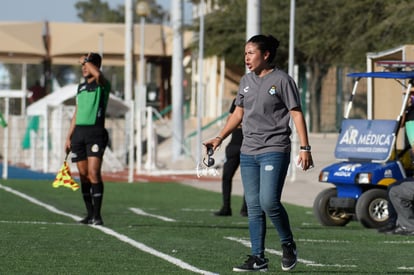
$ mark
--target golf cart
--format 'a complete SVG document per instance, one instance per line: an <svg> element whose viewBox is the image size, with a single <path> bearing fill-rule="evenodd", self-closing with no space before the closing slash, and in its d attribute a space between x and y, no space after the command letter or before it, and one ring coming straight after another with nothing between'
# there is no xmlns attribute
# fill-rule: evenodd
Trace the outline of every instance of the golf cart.
<svg viewBox="0 0 414 275"><path fill-rule="evenodd" d="M388 213L387 186L412 174L413 170L409 147L397 151L397 138L407 103L410 98L410 93L414 80L414 71L399 71L352 73L347 76L355 79L353 90L345 112L335 149L335 158L339 161L322 169L319 175L319 181L334 185L334 187L326 189L319 193L314 201L313 207L314 213L320 224L327 226L344 226L352 220L358 220L365 228L378 228L384 226L389 218ZM363 78L380 78L397 80L406 89L401 99L401 107L397 118L389 120L385 119L350 119L349 116L355 96L359 82ZM400 90L396 96L401 96Z"/></svg>

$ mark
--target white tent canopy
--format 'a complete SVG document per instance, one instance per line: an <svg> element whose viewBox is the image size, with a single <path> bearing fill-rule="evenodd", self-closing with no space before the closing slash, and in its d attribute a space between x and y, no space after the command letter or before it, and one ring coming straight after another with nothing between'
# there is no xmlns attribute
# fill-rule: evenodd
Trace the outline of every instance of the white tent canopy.
<svg viewBox="0 0 414 275"><path fill-rule="evenodd" d="M79 56L91 51L103 53L104 57L104 65L124 66L125 44L125 25L121 23L73 23L51 22L0 22L0 62L11 63L20 63L37 64L50 57L52 64L77 64ZM173 35L172 28L165 25L145 23L145 43L143 51L145 56L169 57L172 56L172 47ZM137 59L141 51L140 35L135 35L134 40L134 54ZM192 32L187 31L183 33L184 41L184 47L188 48L192 41ZM140 25L134 24L134 33L140 34ZM45 45L48 45L48 52Z"/></svg>
<svg viewBox="0 0 414 275"><path fill-rule="evenodd" d="M62 104L67 105L75 105L75 98L77 91L77 84L72 84L63 87L57 90L35 102L28 106L27 111L27 115L31 116L40 115L47 115L47 109L52 107L56 107ZM125 114L129 111L129 106L123 101L119 98L112 94L110 96L107 108L107 115L114 117L118 117Z"/></svg>
<svg viewBox="0 0 414 275"><path fill-rule="evenodd" d="M55 161L60 161L64 158L58 153L54 153L55 158L52 161L48 153L49 143L51 143L53 148L63 148L63 144L60 143L63 137L63 129L61 126L65 122L63 108L74 108L75 104L75 98L77 91L77 84L72 84L63 87L35 102L28 106L26 110L28 116L41 116L43 123L43 132L42 137L43 147L43 166L42 170L45 172L53 171L56 167L52 167L61 164ZM117 118L125 114L129 111L129 106L123 101L112 94L110 94L109 100L106 112L108 116ZM108 148L104 157L104 164L110 163L110 167L113 169L117 169L117 167L123 167L119 160L115 159L110 149ZM50 128L54 130L49 133Z"/></svg>

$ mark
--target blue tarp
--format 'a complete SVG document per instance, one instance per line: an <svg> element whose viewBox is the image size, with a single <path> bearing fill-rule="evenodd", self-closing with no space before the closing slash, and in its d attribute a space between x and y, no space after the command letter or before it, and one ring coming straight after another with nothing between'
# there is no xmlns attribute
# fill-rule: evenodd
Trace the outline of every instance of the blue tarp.
<svg viewBox="0 0 414 275"><path fill-rule="evenodd" d="M363 78L370 78L368 77L375 78L381 78L400 79L414 79L414 71L398 71L396 72L363 72L351 73L347 74L348 77Z"/></svg>
<svg viewBox="0 0 414 275"><path fill-rule="evenodd" d="M53 181L54 180L56 176L55 174L38 172L27 169L9 165L8 168L8 179L22 179L43 180L49 180ZM1 162L0 164L0 174L2 174L3 169L3 165Z"/></svg>

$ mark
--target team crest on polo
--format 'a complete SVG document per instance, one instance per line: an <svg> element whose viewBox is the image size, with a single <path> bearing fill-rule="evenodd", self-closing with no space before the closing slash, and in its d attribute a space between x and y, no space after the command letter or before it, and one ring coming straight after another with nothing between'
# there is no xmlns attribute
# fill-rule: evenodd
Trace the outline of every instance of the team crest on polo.
<svg viewBox="0 0 414 275"><path fill-rule="evenodd" d="M95 144L91 147L91 151L95 153L99 151L99 146L96 144Z"/></svg>
<svg viewBox="0 0 414 275"><path fill-rule="evenodd" d="M276 86L272 85L268 92L270 95L274 96L276 94L277 90L276 91Z"/></svg>

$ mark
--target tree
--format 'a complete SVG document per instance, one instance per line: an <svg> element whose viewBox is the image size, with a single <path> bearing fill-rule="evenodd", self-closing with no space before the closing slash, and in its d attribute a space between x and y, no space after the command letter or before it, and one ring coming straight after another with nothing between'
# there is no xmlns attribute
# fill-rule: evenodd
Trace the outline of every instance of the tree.
<svg viewBox="0 0 414 275"><path fill-rule="evenodd" d="M233 67L239 67L244 68L244 61L243 56L244 48L244 44L246 40L246 0L218 0L217 3L220 8L214 12L206 15L205 20L205 37L209 38L205 40L205 56L217 55L226 57L226 64ZM278 38L281 42L277 58L280 64L287 64L288 35L289 35L287 27L289 23L289 1L262 0L262 33L271 34ZM196 20L192 29L196 32L200 29ZM197 47L199 41L196 41L193 47ZM272 7L269 9L266 7Z"/></svg>
<svg viewBox="0 0 414 275"><path fill-rule="evenodd" d="M123 23L125 20L125 9L124 5L118 5L113 11L109 6L108 1L94 0L85 0L83 1L78 1L75 5L78 12L78 17L84 22L95 22L118 23ZM156 0L146 0L150 8L150 14L147 20L150 23L161 23L167 18L168 14L161 6L156 3ZM138 14L134 13L134 21L139 22ZM135 3L137 2L133 1Z"/></svg>
<svg viewBox="0 0 414 275"><path fill-rule="evenodd" d="M364 70L367 52L380 51L404 43L410 43L411 39L408 35L403 35L400 31L398 36L392 35L401 23L413 21L410 14L404 11L414 7L411 2L403 0L386 1L378 0L350 1L342 0L297 0L297 26L296 48L301 58L298 62L306 66L311 75L309 86L311 97L311 124L315 132L320 132L320 120L322 108L320 100L322 81L330 67L352 67ZM400 11L395 16L395 10ZM391 35L393 39L386 39Z"/></svg>
<svg viewBox="0 0 414 275"><path fill-rule="evenodd" d="M124 12L119 5L116 10L111 10L107 2L101 2L101 0L91 0L87 1L80 1L75 4L77 11L77 15L82 21L87 22L122 22L124 16Z"/></svg>
<svg viewBox="0 0 414 275"><path fill-rule="evenodd" d="M82 1L78 1L75 5L78 17L84 22L94 22L117 23L125 23L125 5L119 5L112 10L106 0L84 0ZM149 23L159 24L168 18L168 11L163 10L162 6L157 4L156 0L146 0L150 8L150 13L146 21ZM124 70L120 67L106 67L105 72L108 76L112 76L112 80L113 88L118 91L123 90ZM139 22L139 17L134 11L134 22ZM138 0L134 0L133 3L136 4Z"/></svg>
<svg viewBox="0 0 414 275"><path fill-rule="evenodd" d="M344 0L296 0L295 43L295 63L305 67L310 74L309 90L311 95L311 125L314 132L320 132L320 119L322 108L320 99L322 82L330 67L352 67L361 69L365 67L366 52L380 51L403 44L410 43L414 37L407 27L412 25L414 19L411 14L414 7L414 1L404 0L360 0L356 1ZM217 1L221 9L206 16L206 34L205 51L206 55L224 55L227 63L239 66L243 66L243 45L245 37L246 0ZM289 16L290 0L262 0L262 33L275 35L281 42L278 54L278 64L282 69L286 69L288 56L287 52L289 39Z"/></svg>
<svg viewBox="0 0 414 275"><path fill-rule="evenodd" d="M344 25L337 20L344 20L337 15L337 12L343 10L345 5L344 1L315 0L303 1L297 1L296 16L296 50L299 58L297 62L306 68L306 71L310 72L311 77L309 78L308 89L310 93L310 105L311 129L315 132L320 132L320 121L322 108L321 105L321 90L323 78L338 57L343 56L344 40L343 36L340 32L341 27L347 28L349 24Z"/></svg>
<svg viewBox="0 0 414 275"><path fill-rule="evenodd" d="M311 106L310 110L312 131L319 132L322 107L320 98L323 80L330 67L350 67L363 69L365 65L366 53L383 50L388 48L410 43L414 37L407 27L412 25L414 18L411 13L414 7L414 1L406 0L360 0L356 1L344 0L296 0L295 62L306 69L311 75L308 87L311 95ZM221 8L205 16L205 56L219 55L225 57L227 65L240 72L244 71L244 63L243 56L246 28L246 0L215 0L214 2ZM277 62L282 69L287 70L289 33L290 0L262 0L261 33L266 34L272 34L281 41L277 57ZM79 18L86 22L124 22L124 8L122 4L112 11L106 1L98 0L89 0L76 3ZM159 23L166 19L169 15L153 0L149 0L151 11L149 22ZM199 29L196 20L193 29L196 33ZM196 5L200 0L191 0ZM196 40L193 47L197 48L198 42Z"/></svg>

